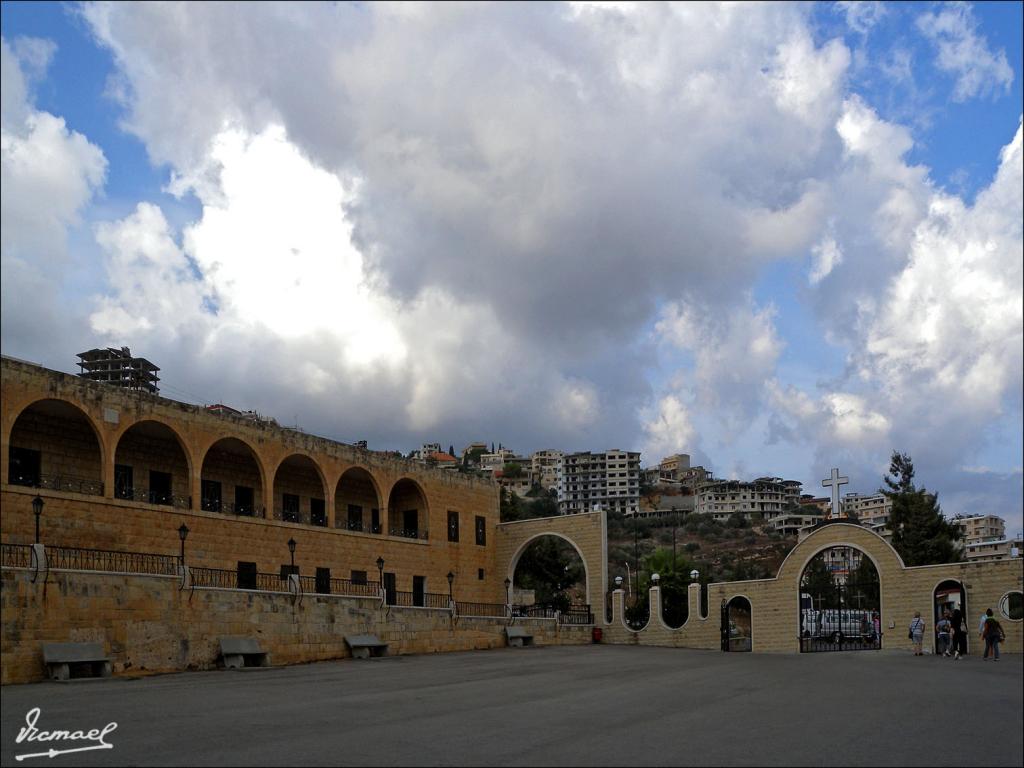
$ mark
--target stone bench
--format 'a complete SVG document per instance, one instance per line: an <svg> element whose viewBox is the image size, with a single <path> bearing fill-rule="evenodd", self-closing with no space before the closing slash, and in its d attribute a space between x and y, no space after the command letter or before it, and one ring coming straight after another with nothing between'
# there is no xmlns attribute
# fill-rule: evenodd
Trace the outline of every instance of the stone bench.
<svg viewBox="0 0 1024 768"><path fill-rule="evenodd" d="M515 647L534 646L534 641L533 636L522 627L512 626L507 626L505 630L509 647Z"/></svg>
<svg viewBox="0 0 1024 768"><path fill-rule="evenodd" d="M356 636L345 637L345 641L349 646L351 650L353 658L364 659L374 656L387 656L388 644L382 642L374 635L358 635Z"/></svg>
<svg viewBox="0 0 1024 768"><path fill-rule="evenodd" d="M77 668L88 667L91 676L109 677L112 673L112 666L111 661L105 654L101 643L43 643L43 659L47 669L48 676L54 680L69 680L72 666Z"/></svg>
<svg viewBox="0 0 1024 768"><path fill-rule="evenodd" d="M234 669L246 667L266 667L270 666L268 653L261 649L257 640L250 637L221 637L220 642L220 650L225 668Z"/></svg>

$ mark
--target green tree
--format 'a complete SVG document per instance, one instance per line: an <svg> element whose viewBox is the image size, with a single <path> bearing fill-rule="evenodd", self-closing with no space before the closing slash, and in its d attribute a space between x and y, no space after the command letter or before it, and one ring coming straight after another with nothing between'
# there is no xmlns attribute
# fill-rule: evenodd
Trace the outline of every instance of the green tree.
<svg viewBox="0 0 1024 768"><path fill-rule="evenodd" d="M569 589L584 584L585 572L581 559L572 545L559 537L545 536L532 543L522 555L516 567L515 582L518 587L534 590L537 605L548 605L564 611L571 604Z"/></svg>
<svg viewBox="0 0 1024 768"><path fill-rule="evenodd" d="M503 464L503 468L502 472L504 477L509 478L520 478L523 474L522 466L518 463L514 462Z"/></svg>
<svg viewBox="0 0 1024 768"><path fill-rule="evenodd" d="M923 487L917 488L914 482L914 467L910 456L893 451L889 473L883 480L888 489L879 489L893 502L889 524L892 531L892 544L907 566L911 566L958 562L963 558L955 543L963 536L960 528L943 516L936 494L930 493Z"/></svg>

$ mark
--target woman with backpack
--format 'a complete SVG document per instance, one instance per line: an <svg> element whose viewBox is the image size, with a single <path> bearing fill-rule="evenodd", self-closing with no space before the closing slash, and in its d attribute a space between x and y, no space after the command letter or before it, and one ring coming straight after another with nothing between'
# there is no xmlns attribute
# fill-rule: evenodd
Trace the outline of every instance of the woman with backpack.
<svg viewBox="0 0 1024 768"><path fill-rule="evenodd" d="M986 618L982 635L985 641L985 648L983 660L987 660L989 656L990 650L993 651L995 661L999 661L999 643L1005 639L1005 634L999 622L995 618L990 607L986 612Z"/></svg>

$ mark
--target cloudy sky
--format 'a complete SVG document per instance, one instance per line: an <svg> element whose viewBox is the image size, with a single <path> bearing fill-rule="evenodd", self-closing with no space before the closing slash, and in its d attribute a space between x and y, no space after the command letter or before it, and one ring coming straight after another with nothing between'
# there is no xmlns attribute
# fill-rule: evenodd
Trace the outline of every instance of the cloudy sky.
<svg viewBox="0 0 1024 768"><path fill-rule="evenodd" d="M814 493L833 465L852 477L849 491L877 490L893 449L908 452L948 513L996 512L1022 528L1022 4L545 4L4 4L2 8L2 353L75 372L76 352L99 345L126 345L161 366L165 396L256 410L311 432L385 449L494 440L521 451L641 449L646 464L682 450L724 477L779 475L800 480Z"/></svg>

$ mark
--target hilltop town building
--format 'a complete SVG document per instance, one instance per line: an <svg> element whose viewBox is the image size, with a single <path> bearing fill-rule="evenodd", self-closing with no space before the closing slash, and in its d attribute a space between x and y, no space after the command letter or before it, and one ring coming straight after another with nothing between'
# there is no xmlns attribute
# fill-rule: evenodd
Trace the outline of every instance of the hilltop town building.
<svg viewBox="0 0 1024 768"><path fill-rule="evenodd" d="M798 481L764 477L750 482L734 480L708 479L700 485L697 494L696 509L698 513L712 515L716 520L725 521L735 512L739 512L749 519L754 519L759 516L767 521L800 504L802 484Z"/></svg>
<svg viewBox="0 0 1024 768"><path fill-rule="evenodd" d="M558 496L560 513L567 514L590 512L599 509L620 512L628 516L638 515L639 511L640 453L614 449L601 453L586 452L567 454L562 457L558 475Z"/></svg>
<svg viewBox="0 0 1024 768"><path fill-rule="evenodd" d="M128 347L119 348L96 348L78 354L81 378L115 385L126 389L144 391L154 394L158 392L159 378L157 374L160 369L147 359L133 357Z"/></svg>
<svg viewBox="0 0 1024 768"><path fill-rule="evenodd" d="M556 489L558 485L558 478L559 468L564 454L561 450L547 449L534 452L530 457L531 470L534 482L538 483L547 490Z"/></svg>

